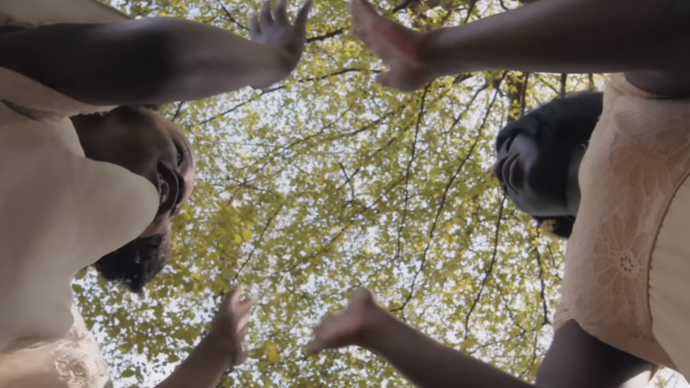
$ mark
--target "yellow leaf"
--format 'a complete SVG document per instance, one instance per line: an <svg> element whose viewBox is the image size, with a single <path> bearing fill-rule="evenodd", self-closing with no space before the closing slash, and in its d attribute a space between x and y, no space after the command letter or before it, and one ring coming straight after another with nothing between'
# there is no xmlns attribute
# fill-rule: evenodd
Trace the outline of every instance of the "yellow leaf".
<svg viewBox="0 0 690 388"><path fill-rule="evenodd" d="M276 363L280 362L281 358L279 354L276 351L272 350L269 349L267 353L268 358L270 362L275 363Z"/></svg>
<svg viewBox="0 0 690 388"><path fill-rule="evenodd" d="M235 242L238 244L242 243L242 236L241 236L238 234L236 234L234 238L235 238Z"/></svg>
<svg viewBox="0 0 690 388"><path fill-rule="evenodd" d="M242 234L242 238L246 241L250 240L251 239L253 234L252 233L250 230L246 229L245 229Z"/></svg>
<svg viewBox="0 0 690 388"><path fill-rule="evenodd" d="M248 355L250 359L251 358L254 359L258 359L264 356L265 354L265 349L261 348L257 348L250 351Z"/></svg>

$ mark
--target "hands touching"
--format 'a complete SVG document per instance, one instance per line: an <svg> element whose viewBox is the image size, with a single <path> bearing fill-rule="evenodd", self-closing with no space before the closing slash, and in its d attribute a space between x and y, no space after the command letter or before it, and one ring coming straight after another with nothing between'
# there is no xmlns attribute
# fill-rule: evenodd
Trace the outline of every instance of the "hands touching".
<svg viewBox="0 0 690 388"><path fill-rule="evenodd" d="M279 0L275 8L271 9L271 0L264 0L259 16L252 16L249 20L250 37L252 41L271 47L278 51L283 56L285 77L295 69L301 58L306 41L306 28L309 14L314 0L306 0L296 17L293 24L290 23L290 19L287 12L287 7L289 0Z"/></svg>
<svg viewBox="0 0 690 388"><path fill-rule="evenodd" d="M421 88L434 78L429 73L421 58L422 38L424 34L407 28L382 16L365 0L351 0L352 32L376 55L382 59L389 67L388 71L377 76L375 81L386 86L403 91L413 91ZM284 59L284 75L286 76L294 70L301 58L306 41L306 27L313 0L306 0L292 24L287 12L288 0L279 0L275 7L271 10L271 0L265 0L263 4L259 16L254 16L249 19L250 36L253 41L276 49Z"/></svg>

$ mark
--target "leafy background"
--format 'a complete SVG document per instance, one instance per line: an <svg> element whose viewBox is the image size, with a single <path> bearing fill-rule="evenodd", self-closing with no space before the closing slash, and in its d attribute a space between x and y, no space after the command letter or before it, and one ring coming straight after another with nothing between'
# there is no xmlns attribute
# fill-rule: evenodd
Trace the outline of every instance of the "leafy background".
<svg viewBox="0 0 690 388"><path fill-rule="evenodd" d="M402 387L409 386L391 367L365 352L349 349L307 359L304 350L313 326L324 313L342 308L349 292L356 287L370 287L391 312L449 346L471 354L525 379L532 380L552 334L551 319L561 277L563 245L546 237L505 199L491 173L493 138L506 122L560 94L604 86L602 75L567 75L488 72L447 77L414 94L401 94L373 85L372 78L382 65L350 35L347 0L316 0L312 15L305 57L296 73L287 81L264 90L248 89L201 101L172 104L162 112L188 133L199 158L199 181L192 199L174 225L174 253L171 267L151 285L146 299L138 300L101 282L92 271L82 273L74 286L83 314L102 344L117 388L154 386L184 358L204 334L218 300L230 283L240 281L260 300L248 339L252 359L225 379L221 387ZM246 19L260 7L257 0L113 0L113 4L134 17L169 16L191 19L247 36ZM522 5L509 0L400 0L374 2L386 14L420 30L462 24ZM684 379L665 373L654 383L659 387L671 387Z"/></svg>

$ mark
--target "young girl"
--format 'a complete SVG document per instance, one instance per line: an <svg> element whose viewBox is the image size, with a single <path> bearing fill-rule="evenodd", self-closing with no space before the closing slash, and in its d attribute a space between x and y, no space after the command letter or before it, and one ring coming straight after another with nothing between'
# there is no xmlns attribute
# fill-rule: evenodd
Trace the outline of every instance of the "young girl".
<svg viewBox="0 0 690 388"><path fill-rule="evenodd" d="M556 314L556 332L534 384L524 382L471 357L445 347L395 319L375 303L368 291L356 291L346 311L323 321L316 331L312 352L348 345L359 345L387 359L418 387L535 387L643 388L658 365L668 367L690 377L690 299L684 296L690 292L690 243L686 221L690 216L690 84L687 68L690 64L690 2L678 0L545 0L462 26L417 34L377 14L365 0L352 0L355 33L389 65L389 71L379 76L378 82L402 90L413 90L444 74L496 69L557 72L626 72L611 76L604 95L586 94L553 101L500 131L497 143L496 176L516 206L541 221L550 221L556 233L569 238L561 299Z"/></svg>
<svg viewBox="0 0 690 388"><path fill-rule="evenodd" d="M299 63L306 39L305 32L311 1L307 1L291 25L287 12L287 0L280 0L273 10L269 1L264 3L259 17L250 19L252 41L204 24L170 18L113 21L118 12L106 12L107 23L87 23L90 18L98 22L104 6L80 0L78 24L48 24L50 14L21 7L38 0L4 4L7 26L0 35L0 257L0 387L101 388L108 385L109 376L97 345L72 303L71 282L78 271L93 264L106 279L121 283L138 293L167 263L169 223L190 195L195 181L195 155L182 132L146 106L175 101L202 98L248 86L263 87L287 77ZM233 290L221 307L211 330L182 366L159 387L215 387L223 372L242 361L242 343L252 302L240 300L240 289ZM57 20L64 22L65 14L55 13ZM19 20L34 15L40 20Z"/></svg>

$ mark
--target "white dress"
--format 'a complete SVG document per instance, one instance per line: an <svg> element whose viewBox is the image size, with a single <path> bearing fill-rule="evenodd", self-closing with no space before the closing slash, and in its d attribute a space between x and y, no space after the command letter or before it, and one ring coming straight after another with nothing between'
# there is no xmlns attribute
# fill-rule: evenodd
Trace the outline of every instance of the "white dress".
<svg viewBox="0 0 690 388"><path fill-rule="evenodd" d="M107 107L93 107L73 100L14 72L0 68L0 388L99 388L110 386L107 368L98 346L72 302L71 281L78 270L91 264L101 256L135 238L153 219L158 206L158 196L153 184L119 167L85 159L75 131L67 117L72 115L107 111ZM95 0L0 0L0 25L30 27L59 23L107 23L127 20L126 15Z"/></svg>
<svg viewBox="0 0 690 388"><path fill-rule="evenodd" d="M670 99L650 94L633 86L622 73L611 76L604 94L603 112L593 134L579 171L579 182L582 194L577 220L567 247L561 300L555 318L556 328L573 318L589 334L616 348L658 365L674 369L690 380L690 256L690 142L690 98Z"/></svg>
<svg viewBox="0 0 690 388"><path fill-rule="evenodd" d="M93 113L110 109L83 104L10 70L0 68L0 388L103 388L108 382L107 371L98 347L73 305L71 282L78 271L92 264L104 255L137 238L154 219L159 205L159 197L155 186L144 178L118 166L86 159L69 117L79 114Z"/></svg>

